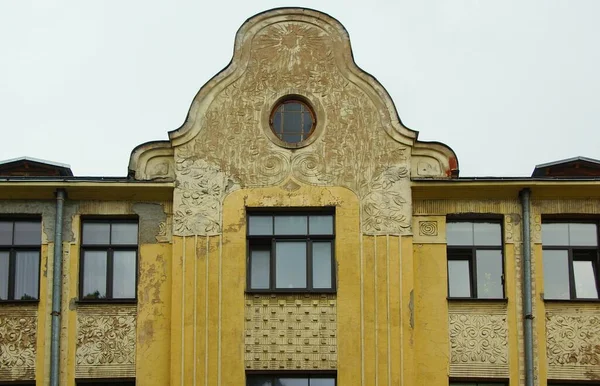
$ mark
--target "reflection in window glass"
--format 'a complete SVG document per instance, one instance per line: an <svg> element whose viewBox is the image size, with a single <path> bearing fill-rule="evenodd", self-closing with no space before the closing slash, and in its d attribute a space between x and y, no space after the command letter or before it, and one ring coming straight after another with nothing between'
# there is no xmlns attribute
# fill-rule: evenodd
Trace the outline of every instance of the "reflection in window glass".
<svg viewBox="0 0 600 386"><path fill-rule="evenodd" d="M567 223L542 223L542 244L546 246L565 246L569 245L569 228Z"/></svg>
<svg viewBox="0 0 600 386"><path fill-rule="evenodd" d="M473 245L473 223L467 222L449 222L446 229L447 235L447 245Z"/></svg>
<svg viewBox="0 0 600 386"><path fill-rule="evenodd" d="M291 215L289 216L275 216L274 233L276 235L307 235L307 216L295 216Z"/></svg>
<svg viewBox="0 0 600 386"><path fill-rule="evenodd" d="M136 297L135 291L136 287L136 251L114 251L113 256L113 298L132 299Z"/></svg>
<svg viewBox="0 0 600 386"><path fill-rule="evenodd" d="M37 275L39 271L39 252L35 251L20 251L16 253L15 265L15 287L14 300L32 300L38 298L38 287L39 279Z"/></svg>
<svg viewBox="0 0 600 386"><path fill-rule="evenodd" d="M41 245L41 227L39 221L15 221L14 236L14 245Z"/></svg>
<svg viewBox="0 0 600 386"><path fill-rule="evenodd" d="M89 245L100 244L109 244L110 240L110 223L98 223L88 222L83 224L83 233L82 242Z"/></svg>
<svg viewBox="0 0 600 386"><path fill-rule="evenodd" d="M133 245L137 244L138 228L138 223L113 223L111 226L111 244L126 244Z"/></svg>
<svg viewBox="0 0 600 386"><path fill-rule="evenodd" d="M544 297L547 299L570 299L569 274L568 250L544 250L543 253L544 279Z"/></svg>
<svg viewBox="0 0 600 386"><path fill-rule="evenodd" d="M0 245L10 245L12 244L12 240L13 222L11 221L0 221Z"/></svg>
<svg viewBox="0 0 600 386"><path fill-rule="evenodd" d="M478 250L476 253L477 285L477 294L478 298L503 298L502 274L503 272L502 265L502 253L498 250Z"/></svg>
<svg viewBox="0 0 600 386"><path fill-rule="evenodd" d="M306 378L280 378L277 380L280 385L281 386L308 386L308 379Z"/></svg>
<svg viewBox="0 0 600 386"><path fill-rule="evenodd" d="M594 272L592 261L573 261L573 269L574 273L576 297L580 299L597 299L598 297Z"/></svg>
<svg viewBox="0 0 600 386"><path fill-rule="evenodd" d="M248 223L249 228L248 233L250 235L273 235L273 216L256 216L252 215L254 216L249 216Z"/></svg>
<svg viewBox="0 0 600 386"><path fill-rule="evenodd" d="M251 289L266 289L270 288L270 284L269 280L270 274L270 250L251 250L251 284Z"/></svg>
<svg viewBox="0 0 600 386"><path fill-rule="evenodd" d="M84 251L83 272L83 297L87 299L102 299L106 297L107 251Z"/></svg>
<svg viewBox="0 0 600 386"><path fill-rule="evenodd" d="M276 244L276 265L275 284L276 288L306 288L306 242L290 242L278 241Z"/></svg>
<svg viewBox="0 0 600 386"><path fill-rule="evenodd" d="M335 386L335 379L331 378L311 378L310 381L310 386Z"/></svg>
<svg viewBox="0 0 600 386"><path fill-rule="evenodd" d="M570 223L569 226L569 241L571 246L598 246L598 236L597 231L596 224L588 223Z"/></svg>
<svg viewBox="0 0 600 386"><path fill-rule="evenodd" d="M332 288L331 255L331 242L315 242L312 244L313 248L312 254L313 260L312 264L313 274L313 288Z"/></svg>
<svg viewBox="0 0 600 386"><path fill-rule="evenodd" d="M477 246L499 246L502 244L501 239L501 227L499 223L474 223L474 244Z"/></svg>
<svg viewBox="0 0 600 386"><path fill-rule="evenodd" d="M0 300L8 300L8 290L9 268L9 252L0 252Z"/></svg>
<svg viewBox="0 0 600 386"><path fill-rule="evenodd" d="M247 378L247 386L273 386L273 385L271 381L271 377L252 376Z"/></svg>
<svg viewBox="0 0 600 386"><path fill-rule="evenodd" d="M309 218L309 227L311 235L328 235L333 234L333 216L329 215L311 215Z"/></svg>
<svg viewBox="0 0 600 386"><path fill-rule="evenodd" d="M448 260L449 293L449 297L471 297L470 283L469 262L465 260Z"/></svg>

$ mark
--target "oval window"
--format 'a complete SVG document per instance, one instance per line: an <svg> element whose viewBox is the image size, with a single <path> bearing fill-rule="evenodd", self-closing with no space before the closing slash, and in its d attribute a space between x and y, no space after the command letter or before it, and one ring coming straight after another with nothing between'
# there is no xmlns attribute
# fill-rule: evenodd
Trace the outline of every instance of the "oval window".
<svg viewBox="0 0 600 386"><path fill-rule="evenodd" d="M288 144L294 145L299 144L309 138L312 134L316 125L316 119L313 111L307 103L296 99L292 99L282 101L276 105L271 114L270 124L271 129L278 139Z"/></svg>

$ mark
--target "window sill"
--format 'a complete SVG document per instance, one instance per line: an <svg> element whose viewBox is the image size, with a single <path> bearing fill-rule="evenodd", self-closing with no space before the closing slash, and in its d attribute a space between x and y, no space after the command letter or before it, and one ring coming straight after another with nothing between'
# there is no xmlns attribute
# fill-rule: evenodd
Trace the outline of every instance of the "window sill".
<svg viewBox="0 0 600 386"><path fill-rule="evenodd" d="M503 303L508 303L508 298L467 298L447 297L447 301L452 302L479 302L486 303L484 302Z"/></svg>
<svg viewBox="0 0 600 386"><path fill-rule="evenodd" d="M300 294L313 295L321 295L336 294L338 290L332 289L328 290L246 290L244 294L253 295L291 295L295 294L302 295Z"/></svg>
<svg viewBox="0 0 600 386"><path fill-rule="evenodd" d="M137 299L80 299L76 301L76 304L88 305L93 304L108 304L106 305L113 304L135 304L137 303Z"/></svg>
<svg viewBox="0 0 600 386"><path fill-rule="evenodd" d="M39 299L31 299L29 300L0 300L0 305L6 304L15 305L28 305L37 304L39 303Z"/></svg>
<svg viewBox="0 0 600 386"><path fill-rule="evenodd" d="M544 299L545 304L546 303L600 303L600 299Z"/></svg>

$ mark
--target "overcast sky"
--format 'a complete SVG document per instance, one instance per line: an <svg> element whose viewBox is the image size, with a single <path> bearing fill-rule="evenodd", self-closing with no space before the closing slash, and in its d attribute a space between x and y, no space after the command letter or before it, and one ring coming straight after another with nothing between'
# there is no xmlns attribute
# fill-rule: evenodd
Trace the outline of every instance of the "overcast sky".
<svg viewBox="0 0 600 386"><path fill-rule="evenodd" d="M168 139L167 132L182 125L192 100L199 88L231 61L235 32L246 19L259 12L279 6L303 6L323 11L339 20L348 29L356 63L379 80L389 92L405 125L420 132L419 139L445 142L454 149L459 159L461 176L529 176L536 164L580 155L600 159L600 0L487 0L301 1L291 3L263 0L218 1L186 0L177 1L127 0L115 1L0 0L0 129L2 133L0 160L28 156L69 164L76 176L125 176L131 149L146 141Z"/></svg>

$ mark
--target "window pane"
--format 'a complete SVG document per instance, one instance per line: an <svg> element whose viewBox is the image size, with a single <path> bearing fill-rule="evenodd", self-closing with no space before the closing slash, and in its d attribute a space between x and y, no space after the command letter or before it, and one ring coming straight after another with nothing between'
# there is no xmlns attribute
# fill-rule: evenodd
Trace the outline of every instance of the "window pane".
<svg viewBox="0 0 600 386"><path fill-rule="evenodd" d="M447 223L447 245L473 245L473 223L465 222Z"/></svg>
<svg viewBox="0 0 600 386"><path fill-rule="evenodd" d="M83 287L83 291L82 295L84 299L102 299L106 297L106 277L107 251L85 251L84 254Z"/></svg>
<svg viewBox="0 0 600 386"><path fill-rule="evenodd" d="M598 246L598 239L596 224L587 223L573 223L569 225L569 241L571 246Z"/></svg>
<svg viewBox="0 0 600 386"><path fill-rule="evenodd" d="M111 237L110 244L137 244L138 230L138 223L113 223L111 229Z"/></svg>
<svg viewBox="0 0 600 386"><path fill-rule="evenodd" d="M14 245L41 245L41 223L38 221L19 221L15 223Z"/></svg>
<svg viewBox="0 0 600 386"><path fill-rule="evenodd" d="M477 298L503 298L502 273L502 256L501 251L495 250L476 250L476 257L477 279Z"/></svg>
<svg viewBox="0 0 600 386"><path fill-rule="evenodd" d="M548 246L563 246L569 245L569 239L568 224L564 223L547 223L542 225L542 244Z"/></svg>
<svg viewBox="0 0 600 386"><path fill-rule="evenodd" d="M598 297L594 273L593 266L591 261L573 261L573 265L575 284L576 297L582 299L597 299Z"/></svg>
<svg viewBox="0 0 600 386"><path fill-rule="evenodd" d="M276 288L306 288L306 242L276 242Z"/></svg>
<svg viewBox="0 0 600 386"><path fill-rule="evenodd" d="M269 277L270 278L270 250L251 250L251 269L250 288L255 289L270 289Z"/></svg>
<svg viewBox="0 0 600 386"><path fill-rule="evenodd" d="M309 218L309 226L310 234L315 235L329 235L333 234L333 216L329 215L310 215Z"/></svg>
<svg viewBox="0 0 600 386"><path fill-rule="evenodd" d="M38 295L39 271L39 252L35 251L20 251L16 253L15 276L15 287L14 300L28 300L37 299Z"/></svg>
<svg viewBox="0 0 600 386"><path fill-rule="evenodd" d="M275 235L307 235L307 216L275 216L275 227L274 231Z"/></svg>
<svg viewBox="0 0 600 386"><path fill-rule="evenodd" d="M277 378L278 382L277 386L308 386L308 379L306 378Z"/></svg>
<svg viewBox="0 0 600 386"><path fill-rule="evenodd" d="M12 240L13 222L11 221L0 221L0 245L10 245L12 244Z"/></svg>
<svg viewBox="0 0 600 386"><path fill-rule="evenodd" d="M250 375L247 379L247 386L272 386L271 377L251 376L250 378Z"/></svg>
<svg viewBox="0 0 600 386"><path fill-rule="evenodd" d="M273 216L249 216L249 225L248 235L273 235Z"/></svg>
<svg viewBox="0 0 600 386"><path fill-rule="evenodd" d="M471 297L470 283L469 262L465 260L448 260L448 268L449 290L449 297Z"/></svg>
<svg viewBox="0 0 600 386"><path fill-rule="evenodd" d="M569 271L568 254L567 250L543 250L544 282L544 297L547 299L570 299L569 280Z"/></svg>
<svg viewBox="0 0 600 386"><path fill-rule="evenodd" d="M83 223L83 244L109 244L110 228L110 223Z"/></svg>
<svg viewBox="0 0 600 386"><path fill-rule="evenodd" d="M0 300L7 300L8 296L8 289L9 267L9 252L0 252Z"/></svg>
<svg viewBox="0 0 600 386"><path fill-rule="evenodd" d="M310 386L335 386L335 379L333 378L311 378L310 381Z"/></svg>
<svg viewBox="0 0 600 386"><path fill-rule="evenodd" d="M324 288L328 289L332 288L332 270L331 263L332 261L331 242L313 242L312 247L312 256L313 284L313 288Z"/></svg>
<svg viewBox="0 0 600 386"><path fill-rule="evenodd" d="M136 251L113 251L113 298L124 298L131 299L136 297L135 291L136 291Z"/></svg>
<svg viewBox="0 0 600 386"><path fill-rule="evenodd" d="M502 245L501 236L501 227L499 223L474 223L474 244L478 246L497 246Z"/></svg>

